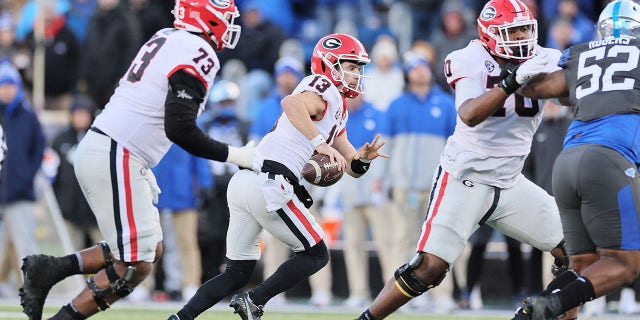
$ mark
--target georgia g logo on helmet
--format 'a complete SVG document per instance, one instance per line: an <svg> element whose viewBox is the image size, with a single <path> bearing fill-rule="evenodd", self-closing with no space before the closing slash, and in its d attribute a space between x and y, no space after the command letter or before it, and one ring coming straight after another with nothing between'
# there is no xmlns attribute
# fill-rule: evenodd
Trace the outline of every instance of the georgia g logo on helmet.
<svg viewBox="0 0 640 320"><path fill-rule="evenodd" d="M331 37L332 38L327 38L327 39L323 41L322 45L324 48L331 49L335 49L339 48L342 44L342 42L340 39Z"/></svg>
<svg viewBox="0 0 640 320"><path fill-rule="evenodd" d="M497 13L496 9L490 6L487 6L482 12L480 16L481 19L486 21L489 20L493 19L496 15Z"/></svg>
<svg viewBox="0 0 640 320"><path fill-rule="evenodd" d="M215 6L221 8L226 8L230 6L230 0L209 0L213 6Z"/></svg>

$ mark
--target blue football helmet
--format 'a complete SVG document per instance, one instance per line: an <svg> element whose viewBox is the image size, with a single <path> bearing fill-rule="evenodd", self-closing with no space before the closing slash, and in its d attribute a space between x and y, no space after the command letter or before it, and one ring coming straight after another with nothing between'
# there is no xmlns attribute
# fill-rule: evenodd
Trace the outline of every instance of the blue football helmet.
<svg viewBox="0 0 640 320"><path fill-rule="evenodd" d="M630 0L617 0L610 3L604 8L599 17L597 25L598 36L600 40L604 40L623 37L631 37L636 38L640 36L640 5Z"/></svg>

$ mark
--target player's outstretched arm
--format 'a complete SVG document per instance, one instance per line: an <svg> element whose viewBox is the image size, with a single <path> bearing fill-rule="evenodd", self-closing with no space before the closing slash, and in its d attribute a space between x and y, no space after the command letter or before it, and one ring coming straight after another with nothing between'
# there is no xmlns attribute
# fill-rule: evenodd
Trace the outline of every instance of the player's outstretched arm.
<svg viewBox="0 0 640 320"><path fill-rule="evenodd" d="M337 137L334 143L334 147L348 160L347 173L352 176L358 178L368 171L370 163L373 159L380 157L388 158L390 156L381 152L380 148L385 145L386 141L385 140L379 141L381 136L378 133L371 142L366 142L360 149L356 150L348 140L346 132Z"/></svg>
<svg viewBox="0 0 640 320"><path fill-rule="evenodd" d="M194 72L187 69L182 69L171 75L169 79L170 88L165 101L165 133L170 140L178 145L188 152L196 156L217 161L234 163L242 167L259 170L261 166L261 161L257 156L252 144L239 148L231 147L226 144L213 139L200 129L196 123L200 105L204 100L206 89L202 81L192 74Z"/></svg>
<svg viewBox="0 0 640 320"><path fill-rule="evenodd" d="M544 73L534 76L520 88L519 93L524 96L535 99L544 99L553 98L568 97L569 94L563 70L559 70L549 73Z"/></svg>

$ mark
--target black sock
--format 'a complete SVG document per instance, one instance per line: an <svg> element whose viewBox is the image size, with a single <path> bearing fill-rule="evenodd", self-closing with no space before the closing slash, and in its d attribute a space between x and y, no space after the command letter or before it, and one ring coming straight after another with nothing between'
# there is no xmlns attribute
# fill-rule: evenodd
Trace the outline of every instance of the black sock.
<svg viewBox="0 0 640 320"><path fill-rule="evenodd" d="M552 293L558 289L562 289L573 281L579 278L579 276L574 269L570 269L560 274L550 282L545 290L541 292L541 296L546 296Z"/></svg>
<svg viewBox="0 0 640 320"><path fill-rule="evenodd" d="M255 305L263 305L276 295L293 287L303 280L312 275L326 265L328 261L328 252L323 240L315 246L305 251L296 253L295 256L281 264L279 268L261 284L252 290L251 297Z"/></svg>
<svg viewBox="0 0 640 320"><path fill-rule="evenodd" d="M562 304L564 310L569 310L579 306L591 300L595 299L595 294L594 289L591 283L588 279L583 277L579 277L556 293L559 297Z"/></svg>
<svg viewBox="0 0 640 320"><path fill-rule="evenodd" d="M82 272L78 259L77 255L75 254L70 254L66 256L59 258L61 262L60 271L65 278L72 275L81 274Z"/></svg>
<svg viewBox="0 0 640 320"><path fill-rule="evenodd" d="M54 320L83 320L87 318L87 317L81 314L73 307L71 303L69 303L61 308L52 318L49 319Z"/></svg>
<svg viewBox="0 0 640 320"><path fill-rule="evenodd" d="M180 320L193 320L194 318L189 314L186 313L190 313L184 308L182 309L176 313Z"/></svg>
<svg viewBox="0 0 640 320"><path fill-rule="evenodd" d="M356 320L375 320L375 319L371 314L369 310L368 309L362 313Z"/></svg>
<svg viewBox="0 0 640 320"><path fill-rule="evenodd" d="M209 280L203 284L189 301L177 314L181 320L192 320L205 311L220 301L234 292L242 288L249 281L256 264L257 260L227 260L227 265L225 272Z"/></svg>

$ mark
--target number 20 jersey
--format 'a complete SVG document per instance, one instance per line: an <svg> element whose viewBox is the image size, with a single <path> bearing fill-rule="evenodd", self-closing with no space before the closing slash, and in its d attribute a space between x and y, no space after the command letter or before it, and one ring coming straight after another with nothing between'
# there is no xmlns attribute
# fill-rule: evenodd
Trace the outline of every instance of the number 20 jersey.
<svg viewBox="0 0 640 320"><path fill-rule="evenodd" d="M136 156L144 161L151 167L155 166L166 153L171 145L171 141L167 137L164 130L164 122L165 102L169 88L168 79L178 70L189 69L201 80L208 92L220 67L216 53L209 43L200 37L183 30L168 28L159 31L146 43L140 49L126 73L121 79L118 86L104 110L94 121L94 125ZM207 96L200 106L200 114L204 109Z"/></svg>
<svg viewBox="0 0 640 320"><path fill-rule="evenodd" d="M282 113L277 121L276 126L260 142L257 148L263 155L265 160L271 160L281 163L291 170L300 179L303 166L314 152L314 148L309 139L296 129L286 115ZM324 137L328 144L332 145L335 138L345 132L345 127L348 117L346 102L336 87L326 76L318 74L305 77L294 90L292 94L308 91L316 93L324 99L325 107L324 113L312 120L320 134Z"/></svg>
<svg viewBox="0 0 640 320"><path fill-rule="evenodd" d="M513 186L524 165L524 160L529 153L533 136L541 120L543 102L527 98L514 93L507 97L502 107L495 111L493 115L474 127L467 126L458 116L454 133L447 141L441 161L442 167L448 172L458 178L472 179L479 182L503 188L507 188ZM472 40L467 47L454 51L445 58L445 73L448 83L455 89L457 110L464 101L477 97L494 88L498 83L501 70L500 66L479 40ZM558 50L537 46L536 52L545 51L551 61L557 61L561 54ZM560 69L553 63L549 63L544 71L549 72ZM457 82L464 80L465 86L457 86Z"/></svg>

